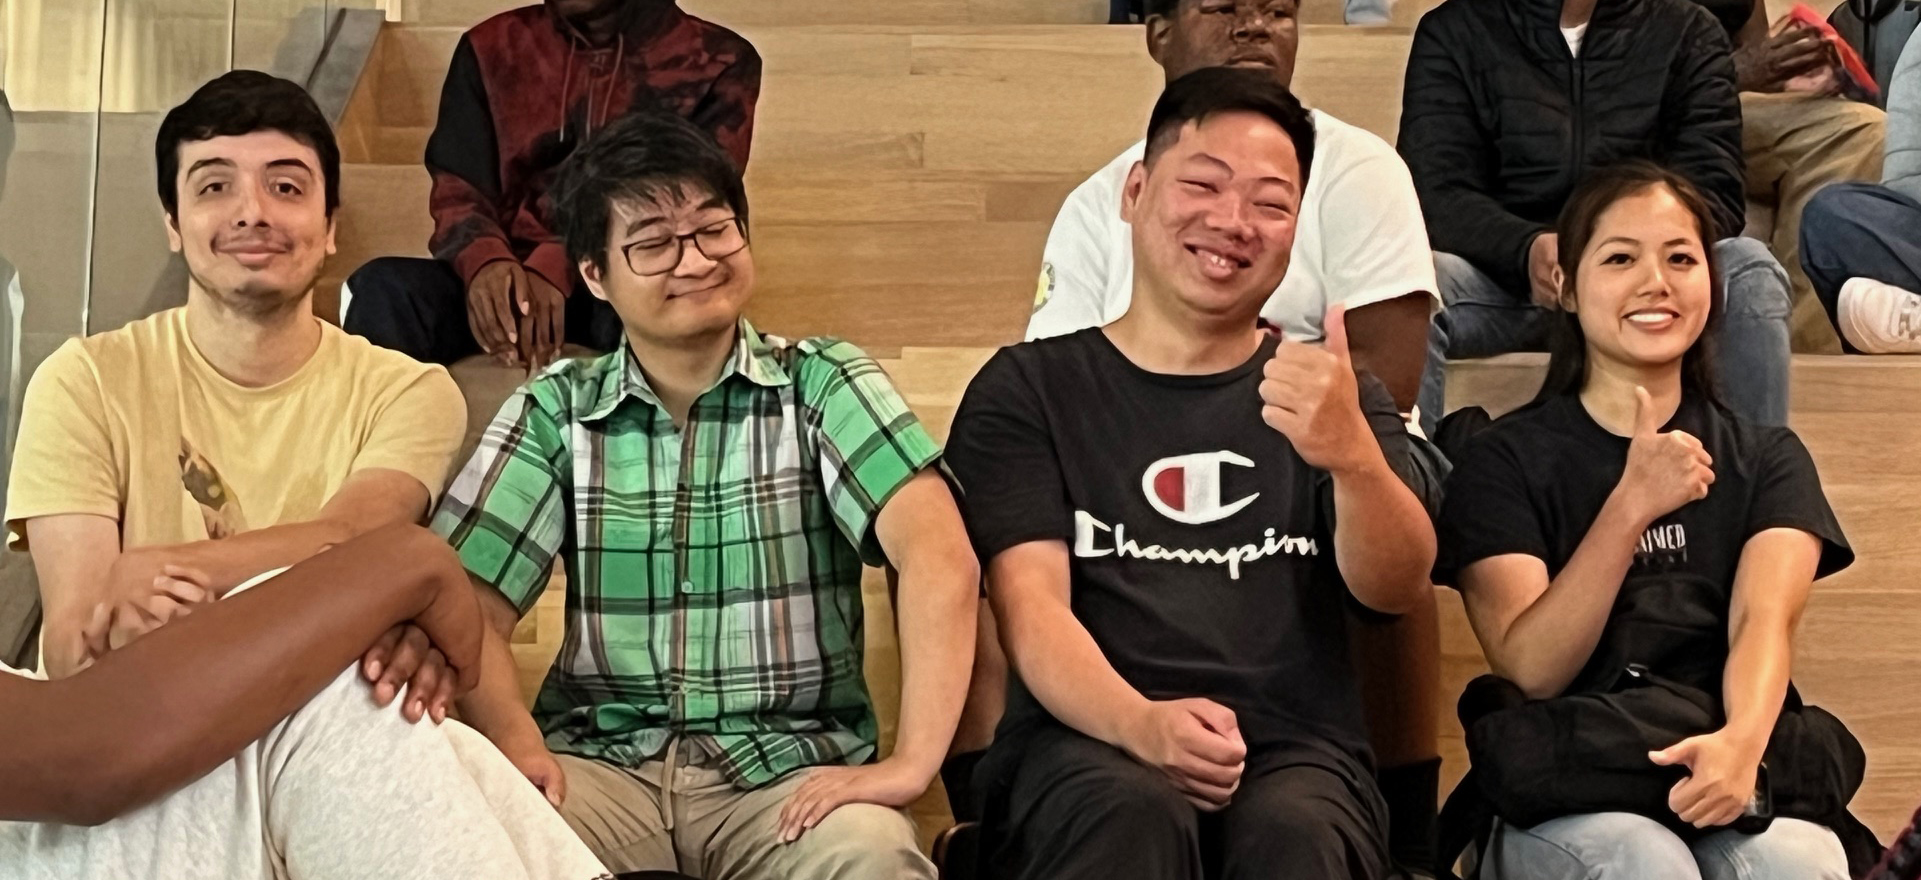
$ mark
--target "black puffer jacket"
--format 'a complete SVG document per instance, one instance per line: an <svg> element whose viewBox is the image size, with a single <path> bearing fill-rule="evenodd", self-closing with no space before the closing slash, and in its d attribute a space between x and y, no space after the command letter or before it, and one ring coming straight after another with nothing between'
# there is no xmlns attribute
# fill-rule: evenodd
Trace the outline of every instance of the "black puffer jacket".
<svg viewBox="0 0 1921 880"><path fill-rule="evenodd" d="M1528 291L1526 260L1533 237L1551 226L1581 174L1597 166L1629 158L1651 159L1675 169L1701 189L1714 209L1719 238L1738 235L1745 222L1740 108L1728 38L1712 15L1692 0L1599 0L1576 58L1559 30L1560 0L1448 0L1425 15L1416 32L1407 70L1398 148L1412 173L1434 249L1466 258L1520 298Z"/></svg>

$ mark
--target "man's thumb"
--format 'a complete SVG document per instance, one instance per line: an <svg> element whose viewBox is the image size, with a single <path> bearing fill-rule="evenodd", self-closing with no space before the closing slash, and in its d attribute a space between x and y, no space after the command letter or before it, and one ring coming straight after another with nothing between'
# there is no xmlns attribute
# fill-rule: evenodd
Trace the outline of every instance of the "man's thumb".
<svg viewBox="0 0 1921 880"><path fill-rule="evenodd" d="M1642 386L1635 386L1636 403L1635 432L1636 436L1652 435L1658 432L1661 424L1649 392Z"/></svg>
<svg viewBox="0 0 1921 880"><path fill-rule="evenodd" d="M1690 765L1694 757L1695 749L1692 740L1685 740L1664 750L1650 752L1649 757L1652 762L1660 766Z"/></svg>
<svg viewBox="0 0 1921 880"><path fill-rule="evenodd" d="M1324 345L1327 350L1335 354L1344 362L1350 360L1348 341L1345 325L1345 304L1337 303L1330 306L1325 313L1323 325L1324 335Z"/></svg>

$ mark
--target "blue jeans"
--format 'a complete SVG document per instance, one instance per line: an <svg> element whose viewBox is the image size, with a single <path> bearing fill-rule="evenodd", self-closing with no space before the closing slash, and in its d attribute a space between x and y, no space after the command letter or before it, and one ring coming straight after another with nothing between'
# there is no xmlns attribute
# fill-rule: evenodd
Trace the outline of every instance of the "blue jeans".
<svg viewBox="0 0 1921 880"><path fill-rule="evenodd" d="M1715 244L1724 282L1724 314L1717 338L1718 356L1716 367L1725 401L1736 414L1756 424L1774 426L1787 424L1790 356L1788 317L1792 308L1787 274L1762 241L1731 237ZM1444 308L1431 320L1428 356L1419 399L1423 429L1432 437L1445 410L1445 366L1448 359L1482 358L1513 352L1546 350L1555 313L1532 304L1525 292L1509 293L1462 257L1436 252L1434 261Z"/></svg>
<svg viewBox="0 0 1921 880"><path fill-rule="evenodd" d="M1852 277L1865 277L1921 294L1921 202L1887 187L1861 183L1838 183L1822 189L1806 204L1800 231L1802 264L1832 321L1840 287Z"/></svg>
<svg viewBox="0 0 1921 880"><path fill-rule="evenodd" d="M1766 832L1752 836L1729 830L1712 833L1689 844L1652 819L1629 813L1598 813L1557 818L1526 829L1497 823L1480 874L1488 880L1779 880L1849 880L1847 857L1837 836L1830 829L1803 820L1776 818Z"/></svg>

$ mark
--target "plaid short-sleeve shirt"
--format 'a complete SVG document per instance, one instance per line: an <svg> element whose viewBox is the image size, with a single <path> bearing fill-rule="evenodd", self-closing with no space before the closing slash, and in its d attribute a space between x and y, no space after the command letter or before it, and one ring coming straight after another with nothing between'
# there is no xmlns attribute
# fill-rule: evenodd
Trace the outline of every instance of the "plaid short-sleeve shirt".
<svg viewBox="0 0 1921 880"><path fill-rule="evenodd" d="M883 505L913 474L937 461L940 450L874 361L848 342L764 337L743 320L735 353L718 382L695 401L685 427L677 428L652 391L626 345L605 357L559 364L525 385L506 403L443 500L432 525L454 545L471 575L496 587L526 614L541 593L556 557L567 567L566 626L560 651L533 711L552 749L629 766L658 757L675 736L689 740L741 788L756 788L804 766L865 761L873 752L878 731L863 679L861 565L884 562L872 525Z"/></svg>

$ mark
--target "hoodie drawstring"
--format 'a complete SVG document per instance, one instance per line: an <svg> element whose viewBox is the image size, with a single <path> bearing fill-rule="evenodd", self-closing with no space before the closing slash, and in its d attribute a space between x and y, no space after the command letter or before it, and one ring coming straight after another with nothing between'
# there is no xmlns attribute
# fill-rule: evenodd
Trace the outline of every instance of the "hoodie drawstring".
<svg viewBox="0 0 1921 880"><path fill-rule="evenodd" d="M567 138L569 99L571 83L571 72L576 51L576 44L572 35L567 35L568 51L564 67L562 95L558 105L559 109L559 139L564 144Z"/></svg>
<svg viewBox="0 0 1921 880"><path fill-rule="evenodd" d="M583 140L589 138L595 130L610 121L609 114L624 60L625 35L621 34L617 38L613 67L607 75L607 86L596 110L593 85L590 78L586 92L587 110ZM567 58L564 64L562 95L559 104L560 123L559 127L561 143L566 143L571 94L571 74L578 48L577 38L569 33Z"/></svg>

